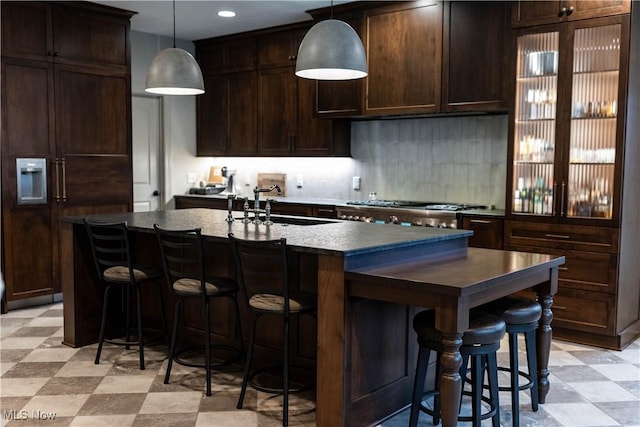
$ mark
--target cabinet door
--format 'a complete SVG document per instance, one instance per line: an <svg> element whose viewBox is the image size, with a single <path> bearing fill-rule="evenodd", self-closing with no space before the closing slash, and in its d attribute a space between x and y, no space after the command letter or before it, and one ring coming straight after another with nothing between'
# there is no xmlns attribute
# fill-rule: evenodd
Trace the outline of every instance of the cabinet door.
<svg viewBox="0 0 640 427"><path fill-rule="evenodd" d="M2 58L2 156L11 154L17 157L42 157L53 158L55 154L55 142L53 138L53 82L51 76L52 64L47 62L22 60Z"/></svg>
<svg viewBox="0 0 640 427"><path fill-rule="evenodd" d="M362 96L364 83L365 79L354 79L356 80L333 81L316 81L316 94L315 111L317 116L328 117L347 117L360 115L362 112L363 101ZM355 16L338 16L337 18L347 23L357 32L361 39L363 39L363 33L362 14L359 13Z"/></svg>
<svg viewBox="0 0 640 427"><path fill-rule="evenodd" d="M228 136L229 134L228 154L241 156L248 155L255 155L257 152L257 132L258 124L257 95L258 91L257 84L257 72L253 71L248 72L228 74L228 115L229 119Z"/></svg>
<svg viewBox="0 0 640 427"><path fill-rule="evenodd" d="M222 155L226 153L228 146L228 128L229 124L228 107L228 80L227 75L203 75L206 90L204 94L196 97L197 107L197 156L213 156Z"/></svg>
<svg viewBox="0 0 640 427"><path fill-rule="evenodd" d="M297 99L298 110L297 131L295 143L295 150L297 154L304 155L327 155L331 153L333 140L332 135L332 120L315 118L313 112L314 101L315 97L315 81L306 79L297 79L298 94Z"/></svg>
<svg viewBox="0 0 640 427"><path fill-rule="evenodd" d="M2 56L7 56L41 60L51 60L53 51L51 28L50 9L45 2L12 2L2 1L1 6L1 12L2 26L1 30L2 42Z"/></svg>
<svg viewBox="0 0 640 427"><path fill-rule="evenodd" d="M517 46L514 113L512 117L513 143L510 150L511 166L511 183L508 210L514 215L535 215L548 218L556 217L560 210L558 200L565 189L566 184L562 179L561 157L558 153L562 140L561 130L557 130L557 107L559 89L558 82L559 58L563 58L559 50L560 31L555 31L531 33L519 36L516 41Z"/></svg>
<svg viewBox="0 0 640 427"><path fill-rule="evenodd" d="M365 114L376 115L398 113L423 113L439 111L441 98L442 4L433 2L411 2L411 3L377 9L368 10L365 16L367 40L368 75L366 79L365 98Z"/></svg>
<svg viewBox="0 0 640 427"><path fill-rule="evenodd" d="M512 26L517 27L532 26L551 23L555 23L570 20L578 20L590 18L629 13L631 5L631 0L572 0L550 1L532 1L518 1L514 2L512 12Z"/></svg>
<svg viewBox="0 0 640 427"><path fill-rule="evenodd" d="M619 118L619 105L626 105L625 91L620 89L621 73L620 66L627 61L621 54L621 40L626 40L626 25L623 33L623 24L605 20L598 21L600 25L587 25L586 20L575 24L575 30L571 32L572 38L572 52L571 107L570 130L567 150L564 157L568 159L566 182L566 218L571 219L578 218L608 222L617 218L618 194L615 189L620 187L618 182L620 172L616 165L621 164L620 155L620 142L623 138L622 127Z"/></svg>
<svg viewBox="0 0 640 427"><path fill-rule="evenodd" d="M3 240L3 272L6 285L6 296L8 301L51 294L57 281L57 265L54 261L57 249L56 220L52 203L55 192L55 170L52 160L55 154L51 123L53 116L53 88L50 79L51 63L2 58L2 161L1 165ZM17 200L17 187L18 173L15 162L17 157L38 157L47 159L47 199L45 204L18 205Z"/></svg>
<svg viewBox="0 0 640 427"><path fill-rule="evenodd" d="M283 67L259 71L258 98L258 145L259 153L263 155L287 155L293 151L296 127L297 99L295 74L293 67Z"/></svg>
<svg viewBox="0 0 640 427"><path fill-rule="evenodd" d="M258 68L264 68L288 66L294 65L297 55L297 51L298 45L302 38L302 34L298 31L287 30L264 35L258 37Z"/></svg>
<svg viewBox="0 0 640 427"><path fill-rule="evenodd" d="M506 109L505 70L506 64L507 16L508 2L498 2L454 1L445 4L445 18L443 60L443 80L442 107L444 111L485 111Z"/></svg>
<svg viewBox="0 0 640 427"><path fill-rule="evenodd" d="M55 61L60 63L96 65L101 67L110 66L126 69L129 63L129 22L128 15L124 18L96 13L76 7L56 4L53 8L52 16L53 20L53 34L55 57Z"/></svg>
<svg viewBox="0 0 640 427"><path fill-rule="evenodd" d="M466 230L474 230L474 235L469 238L469 247L478 247L492 249L503 249L504 223L503 219L483 217L484 216L470 216L464 215L462 221L462 228Z"/></svg>
<svg viewBox="0 0 640 427"><path fill-rule="evenodd" d="M56 66L55 75L56 103L56 137L58 156L61 160L62 180L61 184L63 195L62 211L64 215L94 212L113 212L130 211L132 207L131 124L131 96L128 75L117 75L101 74L94 70L75 67Z"/></svg>
<svg viewBox="0 0 640 427"><path fill-rule="evenodd" d="M196 42L197 54L197 59L200 65L203 74L213 74L229 72L245 71L254 70L256 67L256 39L251 37L234 40L209 42L209 41Z"/></svg>

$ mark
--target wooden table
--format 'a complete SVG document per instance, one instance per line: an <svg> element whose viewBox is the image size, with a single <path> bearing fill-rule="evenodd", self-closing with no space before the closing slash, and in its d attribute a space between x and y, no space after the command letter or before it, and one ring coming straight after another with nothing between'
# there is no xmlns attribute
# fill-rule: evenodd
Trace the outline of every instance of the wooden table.
<svg viewBox="0 0 640 427"><path fill-rule="evenodd" d="M451 251L434 257L427 255L400 262L379 263L375 266L357 267L367 263L344 260L344 266L339 258L322 256L319 260L318 307L318 371L332 374L318 377L317 394L317 426L342 426L346 425L350 396L345 395L349 378L345 333L350 326L347 299L357 297L436 309L436 327L442 331L444 350L441 356L442 371L440 385L442 400L442 426L456 426L462 386L459 370L462 359L459 351L463 333L468 328L470 308L528 288L534 289L543 310L537 333L537 352L540 404L544 402L549 389L548 362L551 339L552 301L558 285L558 266L564 264L564 257L508 251L469 248L465 250ZM344 288L335 287L336 281L345 283Z"/></svg>

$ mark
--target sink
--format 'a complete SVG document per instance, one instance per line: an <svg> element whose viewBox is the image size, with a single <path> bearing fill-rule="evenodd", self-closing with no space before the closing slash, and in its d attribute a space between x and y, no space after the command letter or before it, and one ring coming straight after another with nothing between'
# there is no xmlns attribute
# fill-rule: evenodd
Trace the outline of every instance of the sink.
<svg viewBox="0 0 640 427"><path fill-rule="evenodd" d="M320 225L334 223L338 221L318 219L319 218L311 218L299 217L285 216L271 215L271 221L276 224L279 224L283 226L293 225L302 226ZM233 217L237 221L242 221L244 217ZM261 221L265 221L265 217L263 216L258 217ZM253 214L248 217L253 221Z"/></svg>

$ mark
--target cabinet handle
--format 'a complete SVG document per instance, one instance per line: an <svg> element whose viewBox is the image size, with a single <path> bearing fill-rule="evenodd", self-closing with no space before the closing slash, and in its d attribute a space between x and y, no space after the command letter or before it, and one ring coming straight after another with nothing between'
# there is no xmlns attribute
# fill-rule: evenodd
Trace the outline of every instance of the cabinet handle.
<svg viewBox="0 0 640 427"><path fill-rule="evenodd" d="M559 269L558 267L559 271L565 271L565 272L569 270L567 267L559 267Z"/></svg>
<svg viewBox="0 0 640 427"><path fill-rule="evenodd" d="M552 208L552 216L555 217L556 215L556 207L557 201L556 203L557 186L557 182L554 181L552 193L552 201L553 199Z"/></svg>
<svg viewBox="0 0 640 427"><path fill-rule="evenodd" d="M491 224L491 221L485 220L472 219L468 222L472 223L483 224Z"/></svg>
<svg viewBox="0 0 640 427"><path fill-rule="evenodd" d="M567 235L549 234L545 234L545 237L551 238L566 239L571 239L571 236Z"/></svg>
<svg viewBox="0 0 640 427"><path fill-rule="evenodd" d="M61 165L62 163L62 201L65 202L66 200L66 163L65 158L62 158Z"/></svg>
<svg viewBox="0 0 640 427"><path fill-rule="evenodd" d="M56 191L55 198L56 202L60 202L60 177L59 168L60 162L58 158L56 158L54 162L55 167L55 171Z"/></svg>
<svg viewBox="0 0 640 427"><path fill-rule="evenodd" d="M565 202L565 194L566 186L565 182L562 182L561 185L562 189L561 200L561 212L560 216L563 217L565 216L564 206Z"/></svg>

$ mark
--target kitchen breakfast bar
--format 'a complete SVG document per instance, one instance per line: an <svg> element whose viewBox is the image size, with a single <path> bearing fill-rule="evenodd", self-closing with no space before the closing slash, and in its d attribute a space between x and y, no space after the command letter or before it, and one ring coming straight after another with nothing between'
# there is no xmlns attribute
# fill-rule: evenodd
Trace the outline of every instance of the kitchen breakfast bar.
<svg viewBox="0 0 640 427"><path fill-rule="evenodd" d="M318 426L364 426L374 424L409 404L417 354L416 336L410 326L413 315L424 308L435 308L437 326L443 337L442 369L440 387L442 398L442 425L456 426L462 381L458 373L462 359L459 351L462 335L468 326L470 308L527 289L534 291L543 311L537 332L539 395L542 404L549 389L548 361L551 339L552 301L558 285L558 267L564 263L564 257L529 253L467 248L470 231L419 227L407 227L281 216L270 226L243 223L238 212L234 222L226 222L227 212L208 209L187 209L154 212L95 215L91 219L106 221L126 221L133 235L139 260L158 263L159 253L153 232L154 223L165 229L201 228L207 244L208 267L212 273L234 277L234 268L228 243L228 232L242 239L276 239L284 237L297 259L302 288L317 293L317 325L298 325L296 338L301 342L316 337L307 347L313 347L311 353L300 346L291 360L311 361L316 370L316 422ZM64 342L74 348L97 342L102 290L94 275L88 242L80 217L67 217L60 221L60 271L64 301ZM214 319L214 327L233 333L231 314L223 310ZM158 318L158 307L145 308L145 314ZM198 335L196 328L187 326L187 333ZM171 298L167 289L165 296L171 307Z"/></svg>

